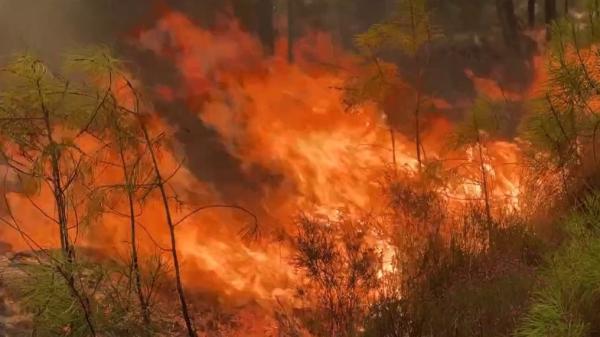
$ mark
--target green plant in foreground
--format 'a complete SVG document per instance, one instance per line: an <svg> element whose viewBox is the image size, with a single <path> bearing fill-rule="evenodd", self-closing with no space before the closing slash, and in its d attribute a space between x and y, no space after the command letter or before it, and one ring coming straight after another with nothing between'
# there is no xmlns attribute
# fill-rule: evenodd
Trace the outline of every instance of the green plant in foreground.
<svg viewBox="0 0 600 337"><path fill-rule="evenodd" d="M72 294L72 288L58 271L56 265L62 257L55 253L53 264L48 263L42 258L30 263L25 262L17 266L19 272L13 273L8 282L9 287L19 299L19 303L23 310L30 314L34 336L45 337L63 336L76 337L91 336L85 314L78 302L78 298ZM82 296L95 327L96 333L101 336L147 336L153 332L158 332L157 327L143 324L142 316L124 266L111 263L101 263L89 261L80 258L77 264L73 264L71 272L74 278L74 286Z"/></svg>
<svg viewBox="0 0 600 337"><path fill-rule="evenodd" d="M568 218L565 224L565 230L568 236L567 242L550 257L546 269L541 276L542 284L540 288L533 297L533 302L520 327L515 334L519 337L546 337L550 336L575 337L595 336L600 330L600 267L600 192L595 192L585 199L578 210Z"/></svg>

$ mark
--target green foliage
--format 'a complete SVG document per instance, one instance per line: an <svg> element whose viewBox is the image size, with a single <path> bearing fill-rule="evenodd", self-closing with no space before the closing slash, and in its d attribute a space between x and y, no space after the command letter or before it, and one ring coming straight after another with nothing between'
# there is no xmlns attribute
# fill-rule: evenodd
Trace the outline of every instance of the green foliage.
<svg viewBox="0 0 600 337"><path fill-rule="evenodd" d="M412 56L416 55L422 46L440 37L441 33L439 29L434 26L431 21L431 15L429 11L425 0L398 0L394 14L388 21L374 25L365 32L356 37L356 44L359 49L369 54L376 53L380 51L388 49L401 51Z"/></svg>
<svg viewBox="0 0 600 337"><path fill-rule="evenodd" d="M349 80L346 84L346 89L344 93L343 101L348 110L367 102L371 102L382 105L387 97L394 93L394 89L399 89L399 84L397 81L397 68L393 65L375 60L374 62L365 66L360 75Z"/></svg>
<svg viewBox="0 0 600 337"><path fill-rule="evenodd" d="M552 254L542 275L541 288L536 292L533 302L516 335L520 337L536 337L557 336L580 337L596 335L600 328L600 297L598 293L600 286L600 213L600 194L596 192L588 196L583 202L580 208L566 220L565 229L569 237L560 249Z"/></svg>
<svg viewBox="0 0 600 337"><path fill-rule="evenodd" d="M36 331L40 336L62 336L66 335L79 336L86 336L88 331L83 312L79 309L81 308L75 301L64 278L47 266L31 265L23 268L28 276L26 282L21 279L14 280L14 286L20 295L25 310L34 313L33 318L33 324Z"/></svg>
<svg viewBox="0 0 600 337"><path fill-rule="evenodd" d="M28 55L17 58L3 70L1 79L3 84L0 94L0 133L3 139L2 154L13 169L20 173L27 192L35 192L41 181L52 176L56 170L52 168L55 163L61 175L60 179L64 182L71 181L73 186L84 182L90 175L84 175L85 167L92 168L90 161L91 154L84 154L75 140L81 133L101 126L101 116L105 115L103 105L98 103L96 93L83 86L74 85L71 80L55 74L39 60Z"/></svg>
<svg viewBox="0 0 600 337"><path fill-rule="evenodd" d="M17 177L23 193L31 197L47 187L53 196L53 211L45 211L35 203L35 199L29 199L33 206L50 220L59 224L62 255L55 257L40 253L36 255L39 259L37 264L26 265L23 270L29 277L15 282L27 309L33 315L37 336L89 336L93 330L100 336L146 336L149 328L142 325L150 321L149 315L140 316L141 307L148 308L149 303L143 303L144 288L135 293L136 287L142 288L145 275L136 279L136 285L132 287L131 270L117 270L114 265L107 266L82 260L74 254L77 237L82 233L93 234L94 226L110 206L112 191L134 190L142 178L150 179L147 173L151 168L142 168L146 163L141 158L140 128L136 122L137 102L130 102L133 91L124 76L124 66L105 48L91 48L69 56L60 75L54 72L39 60L29 55L18 57L1 72L0 113L0 136L2 140L2 155ZM102 186L95 181L104 167L112 164L106 150L122 154L124 166L128 166L122 186Z"/></svg>
<svg viewBox="0 0 600 337"><path fill-rule="evenodd" d="M528 140L533 147L546 153L552 154L551 159L557 162L555 164L567 164L569 160L575 159L569 155L573 148L577 135L577 126L575 122L573 111L559 111L546 100L540 100L532 107L536 110L525 117L521 128L521 133L526 140Z"/></svg>
<svg viewBox="0 0 600 337"><path fill-rule="evenodd" d="M476 100L462 123L459 124L454 135L453 145L458 148L483 142L485 133L490 136L497 132L500 128L501 121L498 112L500 109L502 103L495 102L488 98L480 95Z"/></svg>
<svg viewBox="0 0 600 337"><path fill-rule="evenodd" d="M79 221L81 226L85 231L88 227L93 224L97 222L104 213L107 195L103 190L95 190L88 194L88 198L85 204L86 207Z"/></svg>
<svg viewBox="0 0 600 337"><path fill-rule="evenodd" d="M595 103L598 99L600 84L598 74L598 49L596 45L597 34L589 30L590 25L583 25L567 20L562 20L555 23L553 27L547 67L549 76L545 91L539 98L531 102L529 113L522 119L521 132L522 138L530 145L526 150L534 173L541 177L556 171L561 177L564 195L577 189L578 181L585 179L586 169L596 165L598 161L598 132L600 128L600 115Z"/></svg>
<svg viewBox="0 0 600 337"><path fill-rule="evenodd" d="M372 25L366 32L360 34L355 37L355 45L364 55L367 62L364 73L351 80L346 91L345 103L350 107L368 101L382 104L386 98L401 91L409 90L407 85L400 83L396 67L380 60L378 55L386 51L399 51L415 57L421 48L441 36L440 31L431 23L430 14L424 0L398 0L393 15L385 22Z"/></svg>
<svg viewBox="0 0 600 337"><path fill-rule="evenodd" d="M42 102L47 106L54 106L58 104L57 95L50 95L60 85L60 81L51 75L45 65L38 60L30 56L17 57L9 66L4 69L3 86L11 89L0 92L0 117L2 121L0 128L2 135L13 141L23 150L27 150L34 146L31 142L39 140L43 136L44 125L35 121L41 117L40 109Z"/></svg>
<svg viewBox="0 0 600 337"><path fill-rule="evenodd" d="M63 207L68 219L77 223L61 224L61 228L86 226L100 219L106 205L107 192L95 188L96 171L106 162L103 151L109 147L98 146L97 150L83 150L86 143L82 138L91 136L99 144L103 142L110 146L115 139L124 146L139 147L140 142L136 135L136 124L132 123L135 117L124 106L125 89L129 95L131 91L123 79L124 67L106 47L83 49L67 56L61 74L57 74L40 60L30 55L18 56L1 71L2 90L0 94L0 134L2 138L2 155L19 178L23 193L34 196L49 181L58 208ZM59 184L62 191L57 191Z"/></svg>
<svg viewBox="0 0 600 337"><path fill-rule="evenodd" d="M83 132L100 131L107 126L111 112L118 103L113 91L119 75L123 71L121 63L112 57L109 50L105 48L90 48L68 56L65 61L63 74L56 74L40 60L30 55L19 56L5 68L1 79L4 84L0 97L0 118L4 119L0 127L0 131L11 140L27 147L28 150L42 150L34 147L45 141L48 126L43 124L48 121L50 129L63 128L61 135L54 134L56 145L73 146L74 137Z"/></svg>
<svg viewBox="0 0 600 337"><path fill-rule="evenodd" d="M42 337L62 336L77 337L88 337L90 333L81 301L87 306L97 335L118 337L123 336L146 336L148 331L157 328L144 326L128 280L117 265L110 265L89 261L80 261L75 265L62 260L62 255L54 254L52 263L27 262L21 265L19 273L14 273L9 280L9 285L18 296L20 305L31 314L35 335ZM65 277L65 270L74 278L70 286L69 277Z"/></svg>

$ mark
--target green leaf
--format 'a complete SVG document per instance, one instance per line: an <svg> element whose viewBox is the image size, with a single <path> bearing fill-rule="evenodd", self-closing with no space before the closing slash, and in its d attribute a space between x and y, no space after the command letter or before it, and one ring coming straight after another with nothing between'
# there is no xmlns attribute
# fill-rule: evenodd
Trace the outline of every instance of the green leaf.
<svg viewBox="0 0 600 337"><path fill-rule="evenodd" d="M461 147L466 145L470 145L481 142L485 139L484 137L494 135L500 128L501 121L498 112L500 109L500 104L493 101L486 97L481 96L476 99L471 109L465 117L463 122L459 124L455 133L453 144L456 147Z"/></svg>
<svg viewBox="0 0 600 337"><path fill-rule="evenodd" d="M432 24L431 19L431 15L427 8L426 0L398 0L396 6L396 10L390 19L383 23L376 24L372 26L364 33L358 35L355 39L355 43L359 49L368 54L376 53L385 49L399 50L409 55L415 56L420 48L424 45L442 36L440 29Z"/></svg>

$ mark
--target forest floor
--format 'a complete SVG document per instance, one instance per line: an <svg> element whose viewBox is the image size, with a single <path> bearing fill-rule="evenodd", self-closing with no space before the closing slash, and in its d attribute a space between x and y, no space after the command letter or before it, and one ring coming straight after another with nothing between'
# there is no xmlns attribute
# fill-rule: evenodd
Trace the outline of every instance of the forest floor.
<svg viewBox="0 0 600 337"><path fill-rule="evenodd" d="M22 313L19 307L18 302L11 293L7 284L7 280L18 273L23 273L16 267L24 256L7 252L3 252L0 256L0 336L12 337L31 336L31 322L30 317Z"/></svg>

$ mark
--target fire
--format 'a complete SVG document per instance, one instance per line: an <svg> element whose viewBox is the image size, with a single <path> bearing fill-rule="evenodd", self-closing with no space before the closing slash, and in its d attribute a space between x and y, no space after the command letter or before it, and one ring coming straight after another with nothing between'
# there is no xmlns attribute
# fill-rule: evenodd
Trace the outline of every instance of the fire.
<svg viewBox="0 0 600 337"><path fill-rule="evenodd" d="M141 32L134 43L137 47L151 51L177 67L182 82L175 87L157 86L153 93L164 102L180 100L186 103L190 111L218 133L227 150L240 161L243 170L249 173L253 167L258 166L279 177L278 183L261 185L262 191L239 191L250 198L261 195L254 205L272 218L262 225L268 227L266 233L279 232L290 233L291 217L300 211L335 219L341 214L358 218L365 214L376 214L387 206L382 200L381 181L392 168L392 158L396 158L396 168L417 175L418 167L412 135L396 134L393 154L389 128L384 114L375 104L364 104L350 114L343 103L342 88L348 74L323 65L335 63L345 70L356 67L356 58L337 49L326 34L311 34L296 43L297 64L289 64L281 52L269 58L263 55L258 42L232 22L213 32L198 27L181 13L169 11L151 28ZM183 223L177 228L186 286L197 290L218 292L224 296L256 301L268 305L280 298L290 298L295 272L288 262L289 252L285 243L254 244L243 241L237 233L245 220L233 212L225 210L198 214ZM446 144L453 127L450 121L438 117L429 121L430 126L423 136L428 160L440 160L444 169L460 172L465 178L445 190L450 201L459 204L467 199L480 198L482 193L478 169L479 159L474 149L448 150ZM518 144L506 141L490 140L484 144L483 166L491 186L490 195L503 208L518 208L521 190L519 166L520 153ZM128 230L126 220L116 215L104 215L101 227L88 234L85 244L94 247L114 247L126 255ZM150 251L156 246L168 247L168 238L159 201L151 198L138 221L144 228L140 235L141 248ZM196 203L205 204L221 201L210 182L201 181L184 165L172 179L173 188ZM9 198L14 208L23 209L21 222L30 224L27 230L51 247L57 243L42 240L57 236L40 229L55 227L32 209L25 197L12 193ZM481 91L494 98L520 99L529 94L507 93L490 80L477 78L469 73ZM176 154L166 151L161 158L162 170L173 173L179 165ZM386 256L385 272L392 269L391 257L394 247L382 238L379 244ZM121 178L123 174L113 167L97 178L108 183ZM152 121L156 130L175 131L159 119ZM35 200L50 200L49 191L43 189ZM3 231L11 242L19 242L17 234ZM175 213L176 218L182 218L190 209L185 207ZM433 97L437 107L448 107L449 103ZM131 97L124 96L123 101L132 107ZM459 163L443 159L448 157L459 158Z"/></svg>
<svg viewBox="0 0 600 337"><path fill-rule="evenodd" d="M324 34L312 34L296 43L297 63L289 64L281 52L272 57L264 57L257 42L235 24L227 25L215 33L201 29L180 13L168 12L153 28L142 32L135 43L176 65L182 80L179 86L172 88L161 86L155 89L166 100L181 99L205 123L217 131L227 149L241 161L243 170L258 165L282 177L276 186L264 186L260 204L268 214L285 225L298 210L336 219L341 213L357 217L361 214L375 212L383 207L380 181L390 168L393 155L389 131L383 112L374 105L365 104L352 113L346 112L341 91L346 75L321 65L336 62L348 70L356 66L355 57L336 50L333 43ZM517 143L491 140L485 144L484 166L491 188L490 195L501 207L518 208L520 191L519 172L520 153ZM446 153L447 134L452 132L451 123L439 118L424 135L425 146L431 159L442 159L446 156L459 156L463 162L455 166L469 166L464 173L468 178L446 192L454 200L481 198L481 188L478 182L478 159L471 150ZM213 242L207 245L187 239L184 250L187 256L203 262L205 268L212 269L219 265L229 265L233 271L220 271L225 279L233 279L232 288L239 288L243 282L234 270L240 259L246 259L257 265L268 265L274 262L266 251L240 256L236 254L219 254L215 261L210 252L231 250L230 242ZM416 173L418 164L410 135L397 135L396 150L397 165L403 170ZM525 95L506 92L490 80L477 78L470 74L481 92L496 98L519 99ZM256 292L265 298L271 296L264 288ZM444 100L434 99L437 106L449 106ZM446 169L452 169L455 164L445 164Z"/></svg>

